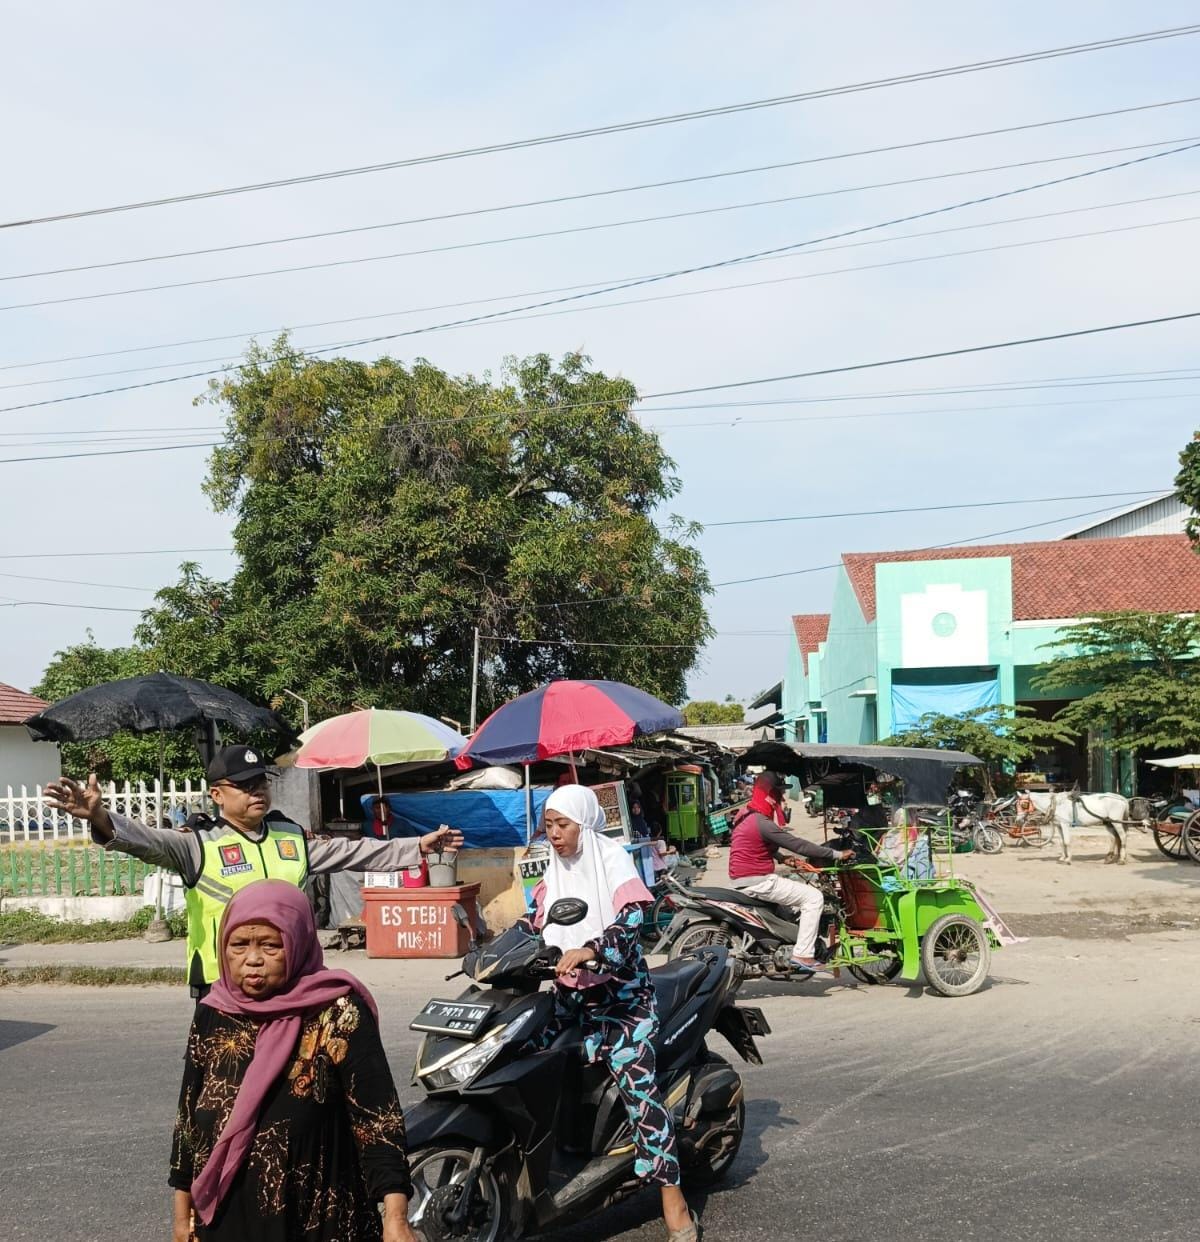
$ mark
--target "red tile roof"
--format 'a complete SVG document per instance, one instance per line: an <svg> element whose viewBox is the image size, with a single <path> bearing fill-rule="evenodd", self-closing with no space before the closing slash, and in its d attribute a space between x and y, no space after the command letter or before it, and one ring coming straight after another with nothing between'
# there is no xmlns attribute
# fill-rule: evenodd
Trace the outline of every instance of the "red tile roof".
<svg viewBox="0 0 1200 1242"><path fill-rule="evenodd" d="M48 706L47 702L4 683L0 683L0 725L21 724L30 716L39 712Z"/></svg>
<svg viewBox="0 0 1200 1242"><path fill-rule="evenodd" d="M817 649L818 645L827 638L830 619L829 614L799 614L791 617L802 658L803 670L807 675L808 667L808 656Z"/></svg>
<svg viewBox="0 0 1200 1242"><path fill-rule="evenodd" d="M865 618L871 622L876 616L875 566L880 563L936 561L985 557L1010 557L1012 562L1013 620L1073 618L1099 612L1129 609L1167 613L1200 612L1200 559L1184 533L1087 540L1066 540L843 555L843 562Z"/></svg>

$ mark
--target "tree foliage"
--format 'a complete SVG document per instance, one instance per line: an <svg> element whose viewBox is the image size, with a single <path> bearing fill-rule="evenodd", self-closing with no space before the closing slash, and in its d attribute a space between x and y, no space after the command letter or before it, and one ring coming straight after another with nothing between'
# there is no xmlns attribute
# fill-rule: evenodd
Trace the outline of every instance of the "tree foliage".
<svg viewBox="0 0 1200 1242"><path fill-rule="evenodd" d="M572 354L555 365L544 355L508 364L499 381L450 376L427 362L306 360L281 340L269 351L253 350L238 374L209 393L227 415L227 442L213 454L206 490L218 511L233 513L240 568L229 582L213 581L189 565L145 617L137 638L157 665L211 680L293 712L278 696L287 688L309 699L314 718L362 706L401 707L464 719L469 703L474 628L482 635L481 709L554 677L601 677L629 681L673 703L683 697L685 678L710 630L703 601L709 582L690 528L676 521L662 532L653 515L680 487L661 445L631 414L634 385L589 369L588 358Z"/></svg>
<svg viewBox="0 0 1200 1242"><path fill-rule="evenodd" d="M887 745L960 750L974 755L984 761L988 796L993 794L996 774L1005 766L1019 764L1055 741L1070 742L1074 736L1063 724L1034 718L1032 709L1024 706L986 705L955 715L928 712L912 727L883 741Z"/></svg>
<svg viewBox="0 0 1200 1242"><path fill-rule="evenodd" d="M1200 668L1195 657L1200 649L1200 617L1130 611L1106 613L1063 628L1058 640L1046 646L1059 652L1034 680L1034 686L1045 691L1082 689L1084 693L1059 713L1058 720L1077 733L1092 730L1102 734L1117 748L1195 750L1200 744Z"/></svg>
<svg viewBox="0 0 1200 1242"><path fill-rule="evenodd" d="M692 726L740 724L744 721L744 709L740 703L726 701L722 703L708 700L688 702L682 709L685 725Z"/></svg>
<svg viewBox="0 0 1200 1242"><path fill-rule="evenodd" d="M55 653L33 693L52 702L100 684L153 671L154 666L147 652L137 647L102 648L89 630L86 640ZM104 740L60 744L64 771L78 776L94 770L102 780L156 781L159 771L159 736L122 731ZM190 737L169 734L164 737L164 773L177 779L199 777L202 773L198 752Z"/></svg>

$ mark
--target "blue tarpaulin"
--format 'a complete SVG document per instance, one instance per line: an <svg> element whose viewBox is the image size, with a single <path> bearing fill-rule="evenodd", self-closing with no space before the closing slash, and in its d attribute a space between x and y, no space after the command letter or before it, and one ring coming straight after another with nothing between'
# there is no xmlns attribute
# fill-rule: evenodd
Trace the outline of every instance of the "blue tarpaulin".
<svg viewBox="0 0 1200 1242"><path fill-rule="evenodd" d="M468 790L389 794L385 796L394 816L391 826L391 834L398 837L424 835L445 823L464 832L465 846L475 848L499 848L526 845L526 794L524 789L514 790ZM534 829L536 833L544 805L552 790L534 787L531 792ZM377 794L370 794L361 798L364 815L369 823Z"/></svg>
<svg viewBox="0 0 1200 1242"><path fill-rule="evenodd" d="M957 716L980 707L999 705L999 679L992 678L987 680L936 684L892 684L891 696L892 714L892 732L897 733L916 726L921 717L929 713Z"/></svg>

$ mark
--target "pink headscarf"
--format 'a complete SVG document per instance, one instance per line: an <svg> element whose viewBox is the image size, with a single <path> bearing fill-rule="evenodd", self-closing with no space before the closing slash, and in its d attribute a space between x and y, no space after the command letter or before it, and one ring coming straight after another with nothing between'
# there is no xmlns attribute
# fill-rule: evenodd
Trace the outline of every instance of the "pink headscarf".
<svg viewBox="0 0 1200 1242"><path fill-rule="evenodd" d="M296 1048L304 1016L355 990L378 1019L377 1005L362 983L345 971L325 969L312 910L302 889L282 880L262 880L243 887L228 903L220 925L218 951L221 976L201 1003L226 1014L248 1017L260 1021L252 1058L239 1089L234 1107L203 1170L192 1184L192 1202L202 1222L209 1224L249 1151L266 1094L287 1066ZM248 923L267 923L279 931L284 945L286 981L279 991L263 999L250 999L226 977L225 950L232 931Z"/></svg>

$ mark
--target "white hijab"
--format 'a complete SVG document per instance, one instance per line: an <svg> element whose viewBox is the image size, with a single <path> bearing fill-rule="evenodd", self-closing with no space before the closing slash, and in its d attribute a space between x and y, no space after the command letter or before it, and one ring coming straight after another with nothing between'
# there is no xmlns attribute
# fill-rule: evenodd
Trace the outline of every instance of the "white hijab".
<svg viewBox="0 0 1200 1242"><path fill-rule="evenodd" d="M580 825L580 851L574 858L563 858L552 848L546 873L543 910L548 911L553 902L562 898L580 898L588 904L587 917L573 926L549 925L542 932L546 943L557 946L565 952L598 938L614 920L618 907L616 898L620 890L632 882L636 887L630 892L634 900L648 900L649 896L630 856L620 843L603 835L607 819L592 789L577 784L561 786L555 790L545 804L545 812L557 812ZM631 898L627 895L619 904L624 905Z"/></svg>

